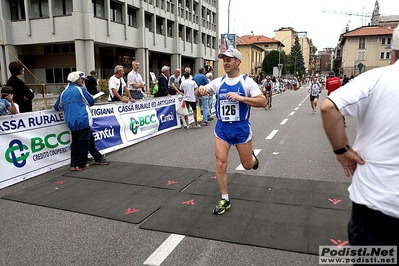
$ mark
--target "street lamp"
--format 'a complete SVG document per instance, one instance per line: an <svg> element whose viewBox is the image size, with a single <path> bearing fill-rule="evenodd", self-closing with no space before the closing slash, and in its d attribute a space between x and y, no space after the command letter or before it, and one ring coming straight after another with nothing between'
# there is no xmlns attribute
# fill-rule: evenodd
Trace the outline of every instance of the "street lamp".
<svg viewBox="0 0 399 266"><path fill-rule="evenodd" d="M229 31L230 27L230 6L231 0L229 0L228 7L228 33L230 33L230 29Z"/></svg>
<svg viewBox="0 0 399 266"><path fill-rule="evenodd" d="M292 35L289 36L285 38L281 41L279 41L279 55L278 62L279 78L281 75L281 71L282 67L281 60L281 45L283 42L285 40L292 37ZM296 34L295 35L296 37Z"/></svg>

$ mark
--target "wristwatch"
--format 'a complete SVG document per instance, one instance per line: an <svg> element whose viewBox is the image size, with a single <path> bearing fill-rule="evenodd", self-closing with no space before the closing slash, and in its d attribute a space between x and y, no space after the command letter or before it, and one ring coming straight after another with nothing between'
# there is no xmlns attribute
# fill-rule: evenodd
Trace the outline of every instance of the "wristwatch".
<svg viewBox="0 0 399 266"><path fill-rule="evenodd" d="M333 154L339 155L344 153L350 149L350 147L348 144L344 147L333 151L335 153Z"/></svg>

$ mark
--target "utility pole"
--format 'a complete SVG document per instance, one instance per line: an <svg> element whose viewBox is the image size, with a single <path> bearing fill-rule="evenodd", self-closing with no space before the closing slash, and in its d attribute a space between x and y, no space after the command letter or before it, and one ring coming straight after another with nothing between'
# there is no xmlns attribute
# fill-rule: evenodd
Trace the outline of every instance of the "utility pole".
<svg viewBox="0 0 399 266"><path fill-rule="evenodd" d="M231 0L229 0L228 7L228 35L230 32L230 6Z"/></svg>

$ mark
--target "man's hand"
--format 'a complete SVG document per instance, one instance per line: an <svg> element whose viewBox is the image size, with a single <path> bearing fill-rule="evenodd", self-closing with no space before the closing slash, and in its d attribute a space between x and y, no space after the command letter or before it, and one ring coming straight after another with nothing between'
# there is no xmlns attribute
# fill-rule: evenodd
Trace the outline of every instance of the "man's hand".
<svg viewBox="0 0 399 266"><path fill-rule="evenodd" d="M342 154L338 155L336 155L336 157L338 161L342 166L347 177L353 176L357 166L357 164L364 165L365 163L361 157L351 148L348 151Z"/></svg>
<svg viewBox="0 0 399 266"><path fill-rule="evenodd" d="M243 97L244 96L241 96L238 94L234 92L229 92L226 94L226 98L231 101L241 101Z"/></svg>
<svg viewBox="0 0 399 266"><path fill-rule="evenodd" d="M208 90L206 86L199 86L198 88L198 92L200 95L201 96L209 96L209 94Z"/></svg>

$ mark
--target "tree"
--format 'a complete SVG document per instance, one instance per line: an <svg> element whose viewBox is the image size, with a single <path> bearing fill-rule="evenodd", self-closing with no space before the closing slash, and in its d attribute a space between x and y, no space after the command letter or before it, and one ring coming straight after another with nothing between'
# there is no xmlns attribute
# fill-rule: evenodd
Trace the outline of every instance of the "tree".
<svg viewBox="0 0 399 266"><path fill-rule="evenodd" d="M279 51L275 50L273 50L271 51L265 55L262 65L262 72L268 75L272 75L273 71L273 67L277 67L279 62ZM287 57L284 51L281 51L280 58L280 63L283 64L283 68L281 72L282 74L286 73L286 57Z"/></svg>
<svg viewBox="0 0 399 266"><path fill-rule="evenodd" d="M289 61L290 67L290 72L296 75L296 72L298 72L298 76L301 77L305 74L305 69L304 58L302 53L302 49L299 43L299 39L297 35L295 38L294 44L291 49L291 54L290 52L288 63Z"/></svg>

